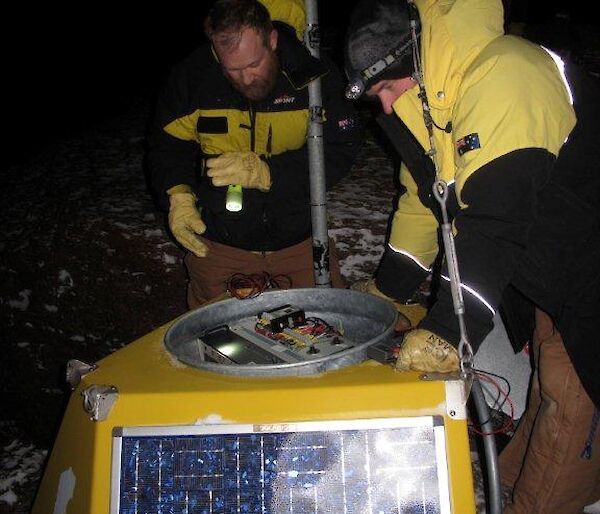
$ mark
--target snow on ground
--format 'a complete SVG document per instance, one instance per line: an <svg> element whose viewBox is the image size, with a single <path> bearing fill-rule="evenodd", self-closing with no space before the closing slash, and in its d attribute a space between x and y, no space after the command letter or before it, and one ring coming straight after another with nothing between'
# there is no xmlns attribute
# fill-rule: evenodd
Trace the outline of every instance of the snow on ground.
<svg viewBox="0 0 600 514"><path fill-rule="evenodd" d="M143 139L147 108L140 101L130 114L102 125L79 136L65 139L49 147L25 164L2 171L0 185L4 194L0 219L4 236L0 242L0 309L1 319L0 342L3 350L0 381L0 512L28 512L45 455L50 447L69 392L65 386L64 367L69 358L78 358L94 362L185 311L185 275L181 265L182 251L171 241L164 226L162 213L158 212L148 192L143 173Z"/></svg>
<svg viewBox="0 0 600 514"><path fill-rule="evenodd" d="M33 480L37 480L42 466L47 456L47 451L35 447L31 444L26 445L16 439L0 450L0 502L11 506L15 505L19 501L19 497L15 492L16 486L24 486Z"/></svg>
<svg viewBox="0 0 600 514"><path fill-rule="evenodd" d="M392 211L395 192L393 166L391 161L383 152L380 145L370 136L365 142L349 176L345 177L330 194L328 200L329 230L334 239L339 253L341 270L349 283L372 275L383 252L388 220Z"/></svg>

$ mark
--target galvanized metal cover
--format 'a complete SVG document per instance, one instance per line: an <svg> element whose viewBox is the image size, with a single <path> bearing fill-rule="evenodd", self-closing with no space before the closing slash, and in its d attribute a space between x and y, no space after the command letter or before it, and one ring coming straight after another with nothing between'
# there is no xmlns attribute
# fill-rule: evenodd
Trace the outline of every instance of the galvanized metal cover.
<svg viewBox="0 0 600 514"><path fill-rule="evenodd" d="M355 364L367 359L367 347L392 337L398 312L390 302L366 293L346 289L324 288L297 289L268 291L256 298L240 300L234 298L201 307L186 314L177 320L165 333L164 344L168 351L182 362L196 368L227 375L266 376L310 375ZM199 338L208 330L220 325L233 323L285 304L291 304L302 308L308 317L319 317L335 327L343 327L344 338L353 342L353 347L334 354L304 362L273 364L221 364L204 360L199 349Z"/></svg>

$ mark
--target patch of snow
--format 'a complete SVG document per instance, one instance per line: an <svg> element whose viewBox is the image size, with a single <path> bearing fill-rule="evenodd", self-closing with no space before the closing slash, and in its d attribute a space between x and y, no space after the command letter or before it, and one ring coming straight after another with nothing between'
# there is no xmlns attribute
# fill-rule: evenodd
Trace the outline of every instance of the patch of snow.
<svg viewBox="0 0 600 514"><path fill-rule="evenodd" d="M16 503L18 499L18 496L11 490L9 490L4 493L0 495L0 502L3 502L9 504L7 505L12 505Z"/></svg>
<svg viewBox="0 0 600 514"><path fill-rule="evenodd" d="M340 261L340 269L344 277L348 278L352 277L358 279L367 278L371 276L374 270L373 270L372 264L375 257L378 261L381 254L377 255L368 255L352 254Z"/></svg>
<svg viewBox="0 0 600 514"><path fill-rule="evenodd" d="M74 281L70 273L67 270L63 269L59 271L58 279L61 284L57 289L57 296L60 297L66 292L74 286Z"/></svg>
<svg viewBox="0 0 600 514"><path fill-rule="evenodd" d="M58 277L60 282L67 286L73 287L74 283L74 282L71 275L67 270L63 269L62 268L59 272L59 276Z"/></svg>
<svg viewBox="0 0 600 514"><path fill-rule="evenodd" d="M8 300L8 304L11 308L23 311L27 310L30 304L30 296L32 291L29 289L24 289L18 293L19 299L17 300Z"/></svg>
<svg viewBox="0 0 600 514"><path fill-rule="evenodd" d="M128 231L133 229L136 228L134 225L120 222L115 222L114 224L116 227L124 229Z"/></svg>
<svg viewBox="0 0 600 514"><path fill-rule="evenodd" d="M177 258L169 254L163 253L163 259L162 259L165 264L176 264L177 262Z"/></svg>
<svg viewBox="0 0 600 514"><path fill-rule="evenodd" d="M52 388L44 387L46 388L42 388L42 391L48 394L63 394L64 392L62 389L54 387Z"/></svg>
<svg viewBox="0 0 600 514"><path fill-rule="evenodd" d="M203 418L199 418L193 425L210 425L227 424L231 424L236 422L224 419L221 415L215 413L207 415Z"/></svg>
<svg viewBox="0 0 600 514"><path fill-rule="evenodd" d="M0 450L0 494L0 501L7 503L11 505L18 501L18 497L12 489L16 486L24 484L35 476L39 474L47 454L47 450L40 450L31 445L26 445L18 440L14 440L8 445L4 447Z"/></svg>

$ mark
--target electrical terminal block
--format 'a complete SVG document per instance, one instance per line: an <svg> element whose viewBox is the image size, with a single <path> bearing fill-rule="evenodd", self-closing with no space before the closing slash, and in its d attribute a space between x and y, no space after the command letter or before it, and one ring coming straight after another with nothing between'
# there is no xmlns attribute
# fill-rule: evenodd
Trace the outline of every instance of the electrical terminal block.
<svg viewBox="0 0 600 514"><path fill-rule="evenodd" d="M304 310L289 304L287 304L277 308L262 312L258 316L259 322L264 325L268 325L271 331L275 333L281 333L285 328L291 329L305 324L306 320Z"/></svg>

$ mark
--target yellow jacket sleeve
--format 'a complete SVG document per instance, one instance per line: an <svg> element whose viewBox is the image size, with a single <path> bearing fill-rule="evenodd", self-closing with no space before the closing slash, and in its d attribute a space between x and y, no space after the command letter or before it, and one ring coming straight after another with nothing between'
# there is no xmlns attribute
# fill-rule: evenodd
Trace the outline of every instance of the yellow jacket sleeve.
<svg viewBox="0 0 600 514"><path fill-rule="evenodd" d="M437 234L438 223L431 210L422 204L417 194L417 186L406 166L402 163L400 173L400 181L407 190L399 199L397 208L393 216L389 244L396 251L406 255L417 263L422 268L429 269L438 253Z"/></svg>

